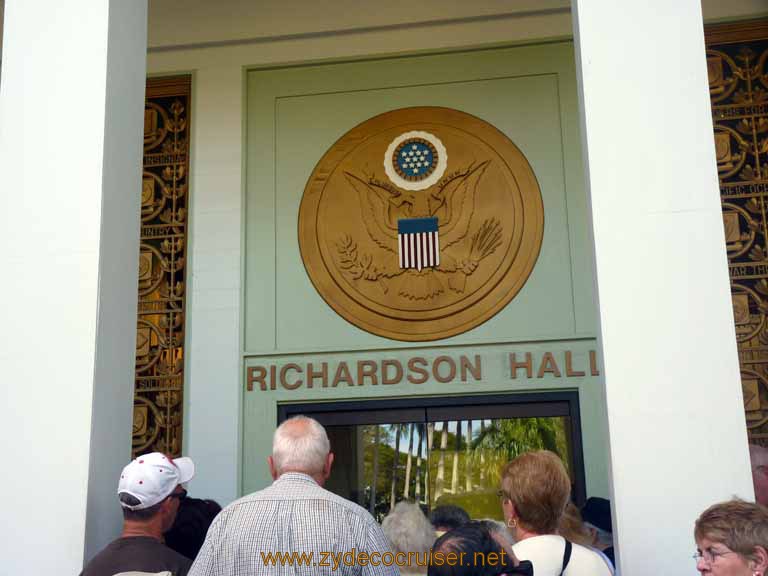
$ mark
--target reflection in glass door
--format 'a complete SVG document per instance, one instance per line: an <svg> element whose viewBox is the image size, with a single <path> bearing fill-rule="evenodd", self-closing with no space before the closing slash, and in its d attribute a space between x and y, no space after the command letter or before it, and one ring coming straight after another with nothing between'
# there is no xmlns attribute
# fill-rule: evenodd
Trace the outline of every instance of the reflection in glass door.
<svg viewBox="0 0 768 576"><path fill-rule="evenodd" d="M408 400L407 406L397 406L401 401L374 401L356 404L352 411L345 403L280 407L280 420L299 413L315 417L326 427L336 461L326 488L364 506L380 521L399 500L417 501L427 511L438 505L450 503L461 506L474 518L501 518L501 510L496 496L503 464L529 450L547 449L557 453L563 460L571 476L576 500L583 500L583 467L578 419L578 401L574 393L564 401L560 397L572 393L535 394L537 399L544 397L550 401L530 402L532 395L525 395L526 402L514 402L515 397L503 396L504 402L482 403L482 398L454 398L454 404L434 406L435 400Z"/></svg>
<svg viewBox="0 0 768 576"><path fill-rule="evenodd" d="M429 444L429 458L430 498L424 502L431 508L441 504L455 504L463 508L475 519L486 518L503 519L496 493L500 485L502 467L510 460L527 451L543 449L551 450L559 455L570 470L570 448L567 418L558 416L548 417L498 419L456 420L426 424L432 429L433 442Z"/></svg>

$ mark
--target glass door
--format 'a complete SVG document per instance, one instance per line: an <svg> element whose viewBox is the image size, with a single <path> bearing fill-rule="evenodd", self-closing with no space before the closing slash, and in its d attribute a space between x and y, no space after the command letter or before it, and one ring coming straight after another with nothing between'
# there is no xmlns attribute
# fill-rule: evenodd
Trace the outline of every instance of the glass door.
<svg viewBox="0 0 768 576"><path fill-rule="evenodd" d="M465 509L472 517L502 519L497 494L503 465L518 455L530 450L547 449L560 455L572 479L574 500L580 505L584 498L584 478L577 394L569 392L442 399L417 399L357 402L353 405L342 402L323 404L283 405L279 407L279 421L298 413L314 417L326 427L335 457L335 463L326 488L365 507L380 521L399 500L417 501L427 512L440 504L455 504Z"/></svg>

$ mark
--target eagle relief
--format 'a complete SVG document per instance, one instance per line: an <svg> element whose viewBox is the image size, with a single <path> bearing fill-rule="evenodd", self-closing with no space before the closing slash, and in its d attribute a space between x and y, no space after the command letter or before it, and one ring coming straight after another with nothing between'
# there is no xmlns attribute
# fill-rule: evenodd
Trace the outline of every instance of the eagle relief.
<svg viewBox="0 0 768 576"><path fill-rule="evenodd" d="M434 107L416 107L391 111L367 120L342 136L321 158L306 185L299 213L299 243L307 274L322 297L340 315L362 329L389 338L410 341L436 340L465 332L492 317L512 300L526 282L537 260L543 236L543 204L537 180L526 158L505 134L479 118L454 109Z"/></svg>

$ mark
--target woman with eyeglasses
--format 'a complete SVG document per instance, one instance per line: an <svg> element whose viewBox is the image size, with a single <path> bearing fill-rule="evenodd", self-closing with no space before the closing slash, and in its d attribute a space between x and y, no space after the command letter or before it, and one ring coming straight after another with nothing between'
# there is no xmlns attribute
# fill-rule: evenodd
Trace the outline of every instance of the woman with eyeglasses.
<svg viewBox="0 0 768 576"><path fill-rule="evenodd" d="M760 505L739 500L731 500L711 506L701 514L695 523L694 535L697 546L695 557L697 569L700 573L715 576L765 576L768 572L768 510Z"/></svg>
<svg viewBox="0 0 768 576"><path fill-rule="evenodd" d="M567 470L558 456L552 452L542 450L522 454L507 464L502 473L500 496L505 520L515 542L511 549L519 559L532 561L535 576L610 576L613 571L605 559L593 550L570 541L559 534L558 527L570 498L571 485Z"/></svg>

